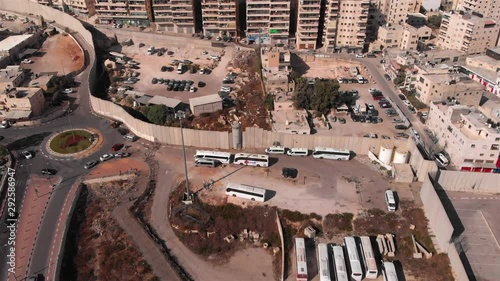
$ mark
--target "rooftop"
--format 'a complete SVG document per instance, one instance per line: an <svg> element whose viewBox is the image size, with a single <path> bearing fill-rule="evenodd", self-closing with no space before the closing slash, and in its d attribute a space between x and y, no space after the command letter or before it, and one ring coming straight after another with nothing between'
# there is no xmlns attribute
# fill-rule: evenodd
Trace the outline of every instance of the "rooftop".
<svg viewBox="0 0 500 281"><path fill-rule="evenodd" d="M282 102L275 102L275 109L272 113L273 121L272 126L274 131L279 132L287 133L304 134L310 134L311 129L309 125L307 112L304 110L297 110L293 108L293 101L284 101Z"/></svg>
<svg viewBox="0 0 500 281"><path fill-rule="evenodd" d="M47 85L54 76L55 75L41 75L34 79L33 79L29 82L29 86L32 87L38 87L42 85L43 86Z"/></svg>
<svg viewBox="0 0 500 281"><path fill-rule="evenodd" d="M13 81L23 74L24 70L22 68L18 67L8 67L5 69L0 69L0 83L8 83Z"/></svg>
<svg viewBox="0 0 500 281"><path fill-rule="evenodd" d="M13 35L1 41L0 42L0 51L8 51L10 50L19 44L33 36L32 34L29 34L25 35Z"/></svg>
<svg viewBox="0 0 500 281"><path fill-rule="evenodd" d="M201 105L219 102L223 102L222 101L221 97L217 94L214 94L210 95L194 98L189 99L189 102L192 107Z"/></svg>
<svg viewBox="0 0 500 281"><path fill-rule="evenodd" d="M40 91L41 93L41 89L37 88L30 88L18 87L16 88L12 88L8 90L4 90L1 94L2 95L8 95L10 99L11 98L30 98L32 97Z"/></svg>
<svg viewBox="0 0 500 281"><path fill-rule="evenodd" d="M147 102L150 104L155 104L157 105L162 104L168 107L169 108L175 108L182 102L179 100L170 98L156 95Z"/></svg>

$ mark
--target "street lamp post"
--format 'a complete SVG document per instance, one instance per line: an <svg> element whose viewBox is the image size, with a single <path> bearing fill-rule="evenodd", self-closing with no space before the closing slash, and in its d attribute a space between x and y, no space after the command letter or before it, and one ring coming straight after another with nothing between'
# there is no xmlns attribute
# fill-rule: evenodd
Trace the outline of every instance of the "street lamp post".
<svg viewBox="0 0 500 281"><path fill-rule="evenodd" d="M183 157L185 174L186 188L186 203L190 203L192 200L189 187L188 175L187 164L185 147L183 134L182 119L186 118L186 113L183 111L179 110L174 116L180 120L181 136L182 145L183 151Z"/></svg>

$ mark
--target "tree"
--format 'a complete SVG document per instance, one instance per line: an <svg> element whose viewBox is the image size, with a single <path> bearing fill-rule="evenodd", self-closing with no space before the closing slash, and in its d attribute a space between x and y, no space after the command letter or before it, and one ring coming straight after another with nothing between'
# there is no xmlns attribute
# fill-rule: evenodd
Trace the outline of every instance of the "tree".
<svg viewBox="0 0 500 281"><path fill-rule="evenodd" d="M296 90L294 97L294 106L297 108L314 110L321 114L325 114L334 107L338 106L341 102L338 93L339 85L336 80L316 80L314 84L311 84L304 78L297 79Z"/></svg>
<svg viewBox="0 0 500 281"><path fill-rule="evenodd" d="M274 99L273 95L269 94L268 93L265 97L264 103L266 107L266 109L270 111L274 110Z"/></svg>
<svg viewBox="0 0 500 281"><path fill-rule="evenodd" d="M154 124L160 125L164 125L166 121L167 117L167 107L164 105L152 105L147 112L146 116L149 121Z"/></svg>
<svg viewBox="0 0 500 281"><path fill-rule="evenodd" d="M399 85L403 84L406 78L406 76L404 72L405 71L399 71L397 77L393 79L394 84L399 86Z"/></svg>
<svg viewBox="0 0 500 281"><path fill-rule="evenodd" d="M429 17L428 16L427 24L430 28L435 29L439 28L441 24L442 18L442 16L440 15L433 15Z"/></svg>

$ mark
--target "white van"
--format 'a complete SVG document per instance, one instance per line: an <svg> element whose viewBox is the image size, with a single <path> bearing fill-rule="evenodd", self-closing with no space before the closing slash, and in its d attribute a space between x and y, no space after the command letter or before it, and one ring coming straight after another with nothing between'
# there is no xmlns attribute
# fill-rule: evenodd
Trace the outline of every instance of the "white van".
<svg viewBox="0 0 500 281"><path fill-rule="evenodd" d="M265 149L265 153L270 154L285 154L285 147L279 146L272 146Z"/></svg>
<svg viewBox="0 0 500 281"><path fill-rule="evenodd" d="M445 167L449 164L449 161L443 153L439 153L434 155L435 157L435 159L440 166Z"/></svg>
<svg viewBox="0 0 500 281"><path fill-rule="evenodd" d="M221 162L211 159L196 159L195 162L195 166L198 167L217 167L220 163Z"/></svg>
<svg viewBox="0 0 500 281"><path fill-rule="evenodd" d="M290 156L308 156L308 155L309 152L307 148L291 148L291 149L287 151L287 155Z"/></svg>
<svg viewBox="0 0 500 281"><path fill-rule="evenodd" d="M388 210L388 211L393 212L391 211L396 211L396 203L393 191L389 190L386 190L385 194L385 198Z"/></svg>
<svg viewBox="0 0 500 281"><path fill-rule="evenodd" d="M138 139L137 136L133 135L127 135L123 137L124 139L132 142L136 141Z"/></svg>

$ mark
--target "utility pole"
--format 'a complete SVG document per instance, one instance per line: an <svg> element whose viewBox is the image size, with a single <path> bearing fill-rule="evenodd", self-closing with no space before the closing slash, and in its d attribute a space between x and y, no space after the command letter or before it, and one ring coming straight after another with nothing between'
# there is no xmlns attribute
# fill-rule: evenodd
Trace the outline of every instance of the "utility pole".
<svg viewBox="0 0 500 281"><path fill-rule="evenodd" d="M186 188L185 198L184 202L187 204L191 204L192 202L192 197L190 193L189 183L188 176L187 164L185 147L183 133L182 119L185 119L186 115L185 111L179 110L174 116L180 120L181 136L182 145L183 151L183 157L185 174Z"/></svg>

